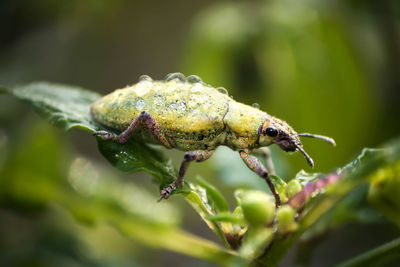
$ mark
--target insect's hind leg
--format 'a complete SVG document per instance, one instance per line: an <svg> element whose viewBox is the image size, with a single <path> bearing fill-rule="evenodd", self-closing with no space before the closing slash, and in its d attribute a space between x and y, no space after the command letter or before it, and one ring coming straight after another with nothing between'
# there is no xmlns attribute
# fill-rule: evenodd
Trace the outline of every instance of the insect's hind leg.
<svg viewBox="0 0 400 267"><path fill-rule="evenodd" d="M118 135L116 134L105 131L97 131L92 135L96 136L100 136L104 140L113 140L122 144L126 143L129 139L133 133L136 128L140 125L146 125L152 134L159 140L161 144L168 148L172 148L166 137L161 130L156 120L148 113L148 112L144 111L132 121L128 128Z"/></svg>
<svg viewBox="0 0 400 267"><path fill-rule="evenodd" d="M185 153L184 158L181 164L177 180L173 183L172 183L162 190L160 192L161 196L159 200L166 199L171 195L173 191L182 186L184 178L184 175L187 169L189 164L191 161L195 161L200 162L206 160L211 157L214 151L215 150L199 150L197 151L192 151Z"/></svg>
<svg viewBox="0 0 400 267"><path fill-rule="evenodd" d="M277 206L278 208L281 204L280 196L279 195L276 191L275 187L270 178L266 169L262 163L255 156L251 155L249 151L247 150L240 150L239 152L242 159L250 169L256 173L262 178L266 181L275 199L276 208Z"/></svg>

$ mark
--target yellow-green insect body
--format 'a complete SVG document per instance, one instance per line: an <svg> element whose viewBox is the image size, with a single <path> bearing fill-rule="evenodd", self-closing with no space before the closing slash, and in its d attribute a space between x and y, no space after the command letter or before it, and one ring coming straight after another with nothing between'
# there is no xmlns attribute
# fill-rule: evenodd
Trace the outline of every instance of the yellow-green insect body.
<svg viewBox="0 0 400 267"><path fill-rule="evenodd" d="M178 79L182 76L175 75L164 81L152 81L149 77L144 77L136 84L113 92L92 105L91 112L95 120L106 126L120 130L125 130L130 124L141 112L146 111L159 123L160 127L166 136L170 147L185 151L204 149L214 149L220 145L226 145L236 150L243 148L255 148L259 146L259 129L269 115L253 107L238 103L221 90L218 90L202 82L198 79ZM141 129L135 136L148 142L159 143L148 131ZM268 145L270 140L263 140L263 145Z"/></svg>
<svg viewBox="0 0 400 267"><path fill-rule="evenodd" d="M220 145L224 145L238 151L241 157L247 166L267 182L276 200L276 206L280 205L280 199L269 177L266 169L260 161L251 154L254 149L276 144L285 151L300 151L306 158L309 164L313 167L313 162L303 149L299 136L319 138L334 144L333 139L323 136L308 134L297 134L287 123L272 116L256 108L235 101L229 96L224 88L214 88L202 82L198 77L193 75L186 78L180 73L168 74L164 81L153 81L149 76L142 76L137 84L113 92L105 96L91 106L91 116L98 122L106 126L121 131L119 135L105 131L94 132L96 136L124 143L131 137L152 143L160 144L166 147L187 151L180 168L177 180L161 191L161 198L167 199L176 188L182 186L183 178L188 165L192 161L203 161L211 157L215 149Z"/></svg>

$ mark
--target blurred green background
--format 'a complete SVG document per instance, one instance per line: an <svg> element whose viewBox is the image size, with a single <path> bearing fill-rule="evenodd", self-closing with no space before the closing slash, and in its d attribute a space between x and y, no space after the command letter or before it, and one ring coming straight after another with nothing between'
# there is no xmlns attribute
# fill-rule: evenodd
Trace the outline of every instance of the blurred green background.
<svg viewBox="0 0 400 267"><path fill-rule="evenodd" d="M1 0L0 5L0 84L7 85L42 80L81 86L104 94L136 82L141 73L161 80L167 73L179 71L187 75L195 74L211 85L226 87L235 100L248 104L258 103L261 109L286 121L298 132L308 132L332 136L337 142L336 149L318 140L304 139L304 146L316 163L316 171L328 172L347 163L365 147L376 147L400 134L400 2L396 0L378 1L343 0L219 1L138 1L118 0L54 1L48 0L26 1ZM180 255L146 248L126 238L106 224L88 228L75 221L64 209L55 204L45 211L35 205L35 197L46 196L55 182L50 177L58 177L57 188L76 188L89 191L91 180L74 187L67 170L82 158L97 167L93 171L104 168L117 184L128 184L144 194L150 202L158 196L157 187L147 174L123 175L112 169L97 151L95 140L85 132L75 131L67 135L42 123L29 107L6 96L0 96L0 167L1 171L0 242L0 265L13 266L154 266L178 265L211 266L207 263ZM385 220L362 226L348 225L340 229L317 250L313 262L315 267L323 260L327 266L392 238L398 231L386 226ZM232 190L238 186L257 188L268 188L242 164L237 154L221 147L210 161L192 165L187 175L189 179L199 174L216 184L232 199ZM169 219L193 232L208 238L214 237L182 200L172 198L164 206L172 210ZM45 158L22 155L30 142L33 150L40 149L40 136L50 133L40 154L56 153L60 158L51 167L39 192L34 191L37 181L33 171ZM301 154L289 155L274 147L273 157L280 175L288 180L301 169L311 171ZM183 152L167 151L178 167ZM9 184L9 177L20 178L22 184ZM32 194L32 199L24 194L23 186L30 187L26 194ZM331 252L340 243L341 249ZM284 264L291 264L289 255Z"/></svg>

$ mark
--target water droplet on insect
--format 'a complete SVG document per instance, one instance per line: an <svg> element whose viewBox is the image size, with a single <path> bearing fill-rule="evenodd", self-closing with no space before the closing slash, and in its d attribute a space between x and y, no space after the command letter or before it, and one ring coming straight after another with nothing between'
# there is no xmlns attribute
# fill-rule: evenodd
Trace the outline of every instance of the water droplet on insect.
<svg viewBox="0 0 400 267"><path fill-rule="evenodd" d="M182 111L186 110L186 105L185 101L180 101L182 102L178 102L177 105L177 109L178 111Z"/></svg>
<svg viewBox="0 0 400 267"><path fill-rule="evenodd" d="M218 87L217 90L221 93L227 95L228 95L228 91L223 87Z"/></svg>
<svg viewBox="0 0 400 267"><path fill-rule="evenodd" d="M141 111L144 110L145 106L145 101L143 99L139 99L136 103L136 109Z"/></svg>
<svg viewBox="0 0 400 267"><path fill-rule="evenodd" d="M257 103L253 103L252 106L257 109L260 109L260 105Z"/></svg>
<svg viewBox="0 0 400 267"><path fill-rule="evenodd" d="M158 93L154 95L153 104L157 106L163 105L164 103L164 98L163 94L159 93Z"/></svg>
<svg viewBox="0 0 400 267"><path fill-rule="evenodd" d="M166 81L170 81L176 79L178 79L183 82L185 81L185 77L182 73L176 72L178 73L171 73L166 75L165 79Z"/></svg>
<svg viewBox="0 0 400 267"><path fill-rule="evenodd" d="M139 81L152 81L152 78L150 76L146 75L142 75L139 77Z"/></svg>
<svg viewBox="0 0 400 267"><path fill-rule="evenodd" d="M174 109L176 109L176 103L171 103L169 106L169 108Z"/></svg>
<svg viewBox="0 0 400 267"><path fill-rule="evenodd" d="M137 96L143 96L145 95L151 90L152 84L150 81L143 80L134 86L134 92L135 92Z"/></svg>
<svg viewBox="0 0 400 267"><path fill-rule="evenodd" d="M202 89L203 87L201 83L196 83L191 89L192 93L197 93L202 92Z"/></svg>
<svg viewBox="0 0 400 267"><path fill-rule="evenodd" d="M189 76L188 76L186 80L188 81L186 82L193 83L200 83L203 81L196 75L191 75Z"/></svg>

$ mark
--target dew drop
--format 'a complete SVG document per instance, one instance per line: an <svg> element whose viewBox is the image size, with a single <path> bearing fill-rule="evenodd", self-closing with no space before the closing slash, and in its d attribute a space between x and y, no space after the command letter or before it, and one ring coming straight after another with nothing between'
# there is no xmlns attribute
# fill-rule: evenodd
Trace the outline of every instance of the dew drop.
<svg viewBox="0 0 400 267"><path fill-rule="evenodd" d="M163 94L159 93L158 93L154 95L153 104L157 106L160 106L164 104L164 98Z"/></svg>
<svg viewBox="0 0 400 267"><path fill-rule="evenodd" d="M150 76L146 75L141 75L139 78L140 83L142 81L152 81L152 78Z"/></svg>
<svg viewBox="0 0 400 267"><path fill-rule="evenodd" d="M143 80L139 83L135 85L134 90L134 91L138 97L146 95L151 89L152 87L152 82Z"/></svg>
<svg viewBox="0 0 400 267"><path fill-rule="evenodd" d="M218 87L217 90L221 93L227 95L228 95L228 91L223 87Z"/></svg>
<svg viewBox="0 0 400 267"><path fill-rule="evenodd" d="M260 109L260 105L257 103L253 103L252 106L257 109Z"/></svg>
<svg viewBox="0 0 400 267"><path fill-rule="evenodd" d="M191 92L193 93L197 93L202 92L202 88L203 88L202 84L198 83L197 83L191 88Z"/></svg>
<svg viewBox="0 0 400 267"><path fill-rule="evenodd" d="M145 106L145 101L143 99L139 99L136 103L136 109L141 111L144 110Z"/></svg>
<svg viewBox="0 0 400 267"><path fill-rule="evenodd" d="M191 75L187 77L187 82L192 83L200 83L202 82L201 78L196 75Z"/></svg>
<svg viewBox="0 0 400 267"><path fill-rule="evenodd" d="M178 111L182 111L186 110L186 105L185 101L180 101L182 102L178 102L177 105L177 109Z"/></svg>
<svg viewBox="0 0 400 267"><path fill-rule="evenodd" d="M176 79L178 79L183 82L185 81L185 77L182 73L176 72L178 73L171 73L166 75L165 79L166 81L170 81Z"/></svg>

